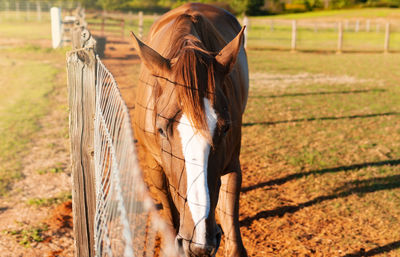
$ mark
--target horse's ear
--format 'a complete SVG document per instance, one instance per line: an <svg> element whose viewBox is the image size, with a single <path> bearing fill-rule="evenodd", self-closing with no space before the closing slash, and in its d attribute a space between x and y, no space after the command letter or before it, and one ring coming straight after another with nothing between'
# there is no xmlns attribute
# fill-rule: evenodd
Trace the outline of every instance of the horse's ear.
<svg viewBox="0 0 400 257"><path fill-rule="evenodd" d="M137 38L135 34L131 31L131 34L133 38L134 47L135 49L138 53L141 60L150 71L155 75L162 75L163 70L164 71L168 71L170 68L170 64L169 60L161 56L160 54Z"/></svg>
<svg viewBox="0 0 400 257"><path fill-rule="evenodd" d="M241 30L236 37L223 48L218 54L215 58L218 63L222 66L225 72L228 73L232 70L233 67L236 62L237 56L243 43L244 31L246 27L247 26L243 26Z"/></svg>

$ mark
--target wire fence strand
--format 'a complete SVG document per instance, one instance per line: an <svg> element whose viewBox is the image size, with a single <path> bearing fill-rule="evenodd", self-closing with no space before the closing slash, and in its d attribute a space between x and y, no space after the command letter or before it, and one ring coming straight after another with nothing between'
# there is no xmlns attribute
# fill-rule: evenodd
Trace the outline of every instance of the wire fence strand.
<svg viewBox="0 0 400 257"><path fill-rule="evenodd" d="M96 256L176 256L172 236L167 230L167 226L159 215L150 196L139 167L135 149L128 109L120 94L116 81L98 57L96 57L97 64L96 97L94 145L95 178L96 198L95 230L94 232ZM157 246L161 237L164 244L161 248Z"/></svg>

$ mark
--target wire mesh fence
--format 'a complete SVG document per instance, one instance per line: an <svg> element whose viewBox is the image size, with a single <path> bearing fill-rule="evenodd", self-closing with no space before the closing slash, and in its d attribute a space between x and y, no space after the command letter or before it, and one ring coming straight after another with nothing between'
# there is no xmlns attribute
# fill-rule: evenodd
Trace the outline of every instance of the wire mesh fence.
<svg viewBox="0 0 400 257"><path fill-rule="evenodd" d="M94 158L95 164L96 195L95 240L96 256L152 256L160 254L164 256L174 256L173 238L167 232L167 227L159 216L142 178L135 151L132 135L131 125L127 108L121 96L116 83L112 75L97 56L96 110L95 115L95 133L94 144L95 154ZM161 247L162 252L157 252L156 243L164 236L164 242L169 243Z"/></svg>
<svg viewBox="0 0 400 257"><path fill-rule="evenodd" d="M70 104L70 127L73 186L74 231L76 242L76 256L176 256L173 237L171 232L156 208L143 179L136 155L128 109L122 98L116 82L112 75L101 61L99 57L94 55L95 42L88 31L77 27L74 31L73 41L82 47L68 53L67 58L68 81Z"/></svg>

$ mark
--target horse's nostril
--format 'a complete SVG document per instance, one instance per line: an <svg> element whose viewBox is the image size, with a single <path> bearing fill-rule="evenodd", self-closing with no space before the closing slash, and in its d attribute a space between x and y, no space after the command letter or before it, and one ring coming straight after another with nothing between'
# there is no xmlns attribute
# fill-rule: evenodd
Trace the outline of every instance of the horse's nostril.
<svg viewBox="0 0 400 257"><path fill-rule="evenodd" d="M190 246L190 251L192 255L192 256L201 257L206 257L213 256L215 251L215 246L207 245L196 245L192 243Z"/></svg>

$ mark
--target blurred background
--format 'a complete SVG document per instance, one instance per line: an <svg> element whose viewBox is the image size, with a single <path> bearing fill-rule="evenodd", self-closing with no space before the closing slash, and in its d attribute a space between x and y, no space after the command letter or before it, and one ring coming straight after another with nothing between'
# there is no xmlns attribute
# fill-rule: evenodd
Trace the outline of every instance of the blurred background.
<svg viewBox="0 0 400 257"><path fill-rule="evenodd" d="M235 14L242 25L247 25L246 47L250 72L250 94L243 124L241 163L243 171L243 187L241 196L240 221L244 243L250 256L400 256L400 127L400 0L361 1L351 0L271 0L235 0L231 1L199 1L216 5ZM32 1L0 0L0 256L73 256L71 193L71 173L69 157L68 104L65 54L71 50L71 31L77 6L83 7L89 30L98 40L101 59L114 76L129 109L133 110L140 62L130 42L129 32L133 31L145 41L151 24L165 12L186 2L158 0L143 1L133 0ZM56 42L52 36L50 7L60 7L61 32ZM223 256L223 247L218 256Z"/></svg>

